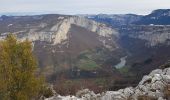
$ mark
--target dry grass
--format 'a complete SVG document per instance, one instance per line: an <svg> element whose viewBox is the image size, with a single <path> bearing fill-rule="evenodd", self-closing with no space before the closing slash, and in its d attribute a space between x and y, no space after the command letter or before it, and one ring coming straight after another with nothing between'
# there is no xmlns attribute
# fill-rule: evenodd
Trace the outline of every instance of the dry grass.
<svg viewBox="0 0 170 100"><path fill-rule="evenodd" d="M158 100L156 98L145 95L141 95L143 96L138 96L138 100Z"/></svg>
<svg viewBox="0 0 170 100"><path fill-rule="evenodd" d="M60 81L55 83L54 87L55 91L61 95L75 95L77 91L78 92L80 90L88 88L89 89L95 92L96 93L100 93L104 91L105 91L105 87L100 86L96 84L93 80L68 80L64 79L66 80L60 80Z"/></svg>
<svg viewBox="0 0 170 100"><path fill-rule="evenodd" d="M169 84L164 88L164 92L165 98L169 100L170 98L170 84Z"/></svg>

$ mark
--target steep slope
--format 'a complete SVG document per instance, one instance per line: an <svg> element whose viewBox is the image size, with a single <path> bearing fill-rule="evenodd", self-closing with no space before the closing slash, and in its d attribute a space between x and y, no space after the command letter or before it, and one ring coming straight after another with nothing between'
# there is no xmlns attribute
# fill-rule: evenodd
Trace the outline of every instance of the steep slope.
<svg viewBox="0 0 170 100"><path fill-rule="evenodd" d="M130 25L132 26L122 27L121 32L122 32L122 36L125 36L126 35L130 37L130 38L134 38L139 39L147 42L144 44L149 47L151 47L161 45L169 45L170 33L170 26L158 25L153 26L151 25L141 25L135 26L137 25Z"/></svg>
<svg viewBox="0 0 170 100"><path fill-rule="evenodd" d="M2 16L0 19L1 19L0 23L1 27L1 30L0 31L2 35L6 33L12 32L15 34L21 34L20 38L22 39L27 38L30 40L34 41L39 40L49 42L53 42L54 46L56 44L59 44L64 41L68 39L67 34L72 24L75 24L86 29L90 31L95 32L100 36L107 37L109 37L114 34L115 36L118 35L116 31L112 29L107 27L103 24L97 23L84 18L77 17L71 16L53 15L40 15L38 16L20 16L14 17ZM28 34L22 37L21 38L23 32L28 33ZM36 34L37 33L39 34Z"/></svg>
<svg viewBox="0 0 170 100"><path fill-rule="evenodd" d="M141 25L130 25L132 26L128 26L122 27L122 29L120 31L121 35L121 39L119 40L121 45L128 53L127 65L130 67L130 71L137 74L137 75L141 75L146 74L150 71L156 68L170 59L169 52L170 48L169 41L170 30L169 32L170 27L168 26L159 26Z"/></svg>
<svg viewBox="0 0 170 100"><path fill-rule="evenodd" d="M79 91L76 96L62 96L58 95L50 98L44 99L47 100L83 100L169 100L170 94L169 88L170 78L170 68L167 68L163 69L157 69L152 71L149 75L145 75L143 78L136 87L128 87L124 89L121 89L117 91L106 91L105 93L99 94L95 94L94 92L87 89Z"/></svg>
<svg viewBox="0 0 170 100"><path fill-rule="evenodd" d="M96 78L101 73L106 74L113 75L112 66L117 63L119 59L121 54L113 56L114 52L120 51L120 48L117 42L119 35L117 31L103 24L81 17L62 15L58 15L52 14L50 15L25 16L0 16L0 38L3 39L5 38L7 34L12 33L16 35L19 40L23 40L27 39L33 42L34 52L38 60L41 71L48 76L51 77L47 79L55 79L61 75L61 72L64 72L65 76L70 78L77 77L87 77L88 74ZM100 71L100 70L104 69L104 65L106 68L108 65L110 69L106 69L111 73ZM110 63L106 62L112 59L115 60ZM78 76L72 75L75 73L80 73ZM81 75L81 71L85 72L86 74ZM99 71L100 73L96 73L95 71Z"/></svg>
<svg viewBox="0 0 170 100"><path fill-rule="evenodd" d="M170 59L169 54L170 47L169 43L170 33L170 29L169 25L170 25L169 21L170 19L169 15L170 10L168 9L159 9L152 12L152 13L145 16L131 15L104 15L85 15L90 19L96 20L103 23L106 23L111 26L116 26L120 33L119 44L125 51L127 56L126 61L127 59L126 64L125 63L126 68L123 68L131 72L136 74L137 76L141 76L156 68Z"/></svg>

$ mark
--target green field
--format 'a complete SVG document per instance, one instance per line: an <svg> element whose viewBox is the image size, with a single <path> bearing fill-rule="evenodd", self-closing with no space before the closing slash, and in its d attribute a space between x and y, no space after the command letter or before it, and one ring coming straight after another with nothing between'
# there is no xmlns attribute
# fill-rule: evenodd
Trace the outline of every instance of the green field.
<svg viewBox="0 0 170 100"><path fill-rule="evenodd" d="M99 68L100 68L100 66L96 64L96 62L89 59L85 60L83 59L82 58L78 64L78 68L81 70L83 70L90 71L95 70Z"/></svg>

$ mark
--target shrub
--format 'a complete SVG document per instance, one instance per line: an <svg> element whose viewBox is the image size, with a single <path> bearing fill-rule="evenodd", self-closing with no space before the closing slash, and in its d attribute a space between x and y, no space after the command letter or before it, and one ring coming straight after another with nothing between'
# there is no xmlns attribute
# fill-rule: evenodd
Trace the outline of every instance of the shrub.
<svg viewBox="0 0 170 100"><path fill-rule="evenodd" d="M47 98L52 97L54 95L53 91L50 87L46 86L44 86L41 92L41 96L42 95Z"/></svg>
<svg viewBox="0 0 170 100"><path fill-rule="evenodd" d="M92 80L88 79L83 79L77 80L79 79L75 80L64 79L62 80L58 80L55 84L54 88L58 94L59 93L61 95L75 95L77 91L78 92L80 90L85 89L89 89L95 92L96 93L100 93L106 90L106 87L102 86L103 85L96 84L95 80L93 78Z"/></svg>
<svg viewBox="0 0 170 100"><path fill-rule="evenodd" d="M12 35L8 35L6 39L0 42L0 99L3 100L30 100L34 99L38 97L43 84L43 78L37 77L35 74L37 66L37 64L36 60L33 55L32 51L32 47L31 42L27 41L28 40L21 42L17 41L17 39Z"/></svg>

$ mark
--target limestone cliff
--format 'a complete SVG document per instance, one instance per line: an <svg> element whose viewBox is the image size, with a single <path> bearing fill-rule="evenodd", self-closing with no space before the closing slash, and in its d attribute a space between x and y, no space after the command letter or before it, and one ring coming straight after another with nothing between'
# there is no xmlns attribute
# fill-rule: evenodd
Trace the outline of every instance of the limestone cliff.
<svg viewBox="0 0 170 100"><path fill-rule="evenodd" d="M170 26L166 25L167 26L163 25L141 25L137 26L131 25L133 26L129 26L125 28L122 28L123 32L124 31L123 35L127 35L128 37L140 40L142 40L146 41L146 45L145 43L146 46L152 46L150 47L154 46L163 45L161 44L165 45L169 45L170 43L169 44L170 34Z"/></svg>
<svg viewBox="0 0 170 100"><path fill-rule="evenodd" d="M112 36L118 37L118 32L115 30L111 28L110 28L104 24L100 23L87 19L83 17L71 16L65 16L55 17L57 18L53 19L53 23L48 23L43 21L43 19L44 15L35 17L37 18L32 21L42 20L35 25L31 23L32 24L25 23L21 27L20 23L15 25L15 23L8 23L7 25L2 23L0 23L1 24L6 28L10 28L4 31L6 32L1 33L1 39L3 39L9 32L10 34L9 29L13 29L12 33L16 34L19 39L24 40L27 38L28 39L32 41L43 41L48 42L54 45L60 44L64 41L67 41L69 37L70 39L68 32L69 34L70 29L73 24L86 29L87 30L98 34L99 37L106 38L112 38ZM18 20L19 18L22 22L22 17L20 18L19 16ZM104 39L100 41L103 42L104 40ZM20 28L20 30L16 30L19 28ZM16 18L14 18L15 19L16 21ZM80 33L81 35L81 32Z"/></svg>
<svg viewBox="0 0 170 100"><path fill-rule="evenodd" d="M113 55L113 51L114 52L118 51L119 47L117 41L119 37L116 29L111 28L104 24L100 23L94 21L83 17L64 15L50 14L45 15L25 16L3 16L0 22L0 39L4 39L7 35L7 34L12 33L16 35L19 40L23 40L27 39L33 42L34 46L33 51L38 60L39 66L41 68L46 68L50 69L43 72L53 80L51 78L54 74L59 73L56 71L65 71L66 75L70 77L72 74L72 77L79 77L81 76L86 77L85 74L81 74L81 70L76 68L80 64L84 64L79 56L83 54L87 55L93 55L88 58L96 67L86 73L93 75L92 76L96 77L104 73L100 71L102 66L108 61L110 63L116 64L119 59L119 55ZM79 73L80 70L80 76L74 75L71 73ZM94 70L100 73L92 73ZM108 75L112 74L112 73L104 72ZM106 70L109 70L113 67L108 67L111 68ZM87 66L83 66L84 69ZM87 61L84 63L88 63ZM71 70L74 68L75 70Z"/></svg>

